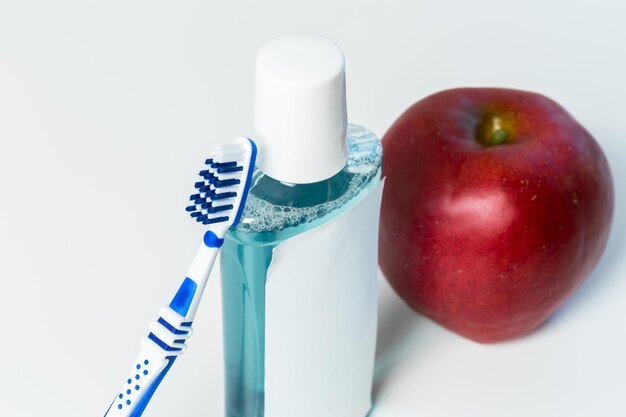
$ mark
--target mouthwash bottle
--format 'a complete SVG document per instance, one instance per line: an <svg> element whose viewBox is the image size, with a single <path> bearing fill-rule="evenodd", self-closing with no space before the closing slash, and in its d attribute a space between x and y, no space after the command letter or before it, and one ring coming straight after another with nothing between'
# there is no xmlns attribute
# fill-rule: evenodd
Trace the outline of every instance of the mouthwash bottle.
<svg viewBox="0 0 626 417"><path fill-rule="evenodd" d="M327 38L311 34L293 34L277 38L260 48L256 62L255 139L258 146L257 166L241 221L236 228L227 233L221 254L225 371L226 417L364 417L369 412L376 338L378 217L382 190L381 175L382 149L378 138L364 127L347 124L344 60L341 50Z"/></svg>

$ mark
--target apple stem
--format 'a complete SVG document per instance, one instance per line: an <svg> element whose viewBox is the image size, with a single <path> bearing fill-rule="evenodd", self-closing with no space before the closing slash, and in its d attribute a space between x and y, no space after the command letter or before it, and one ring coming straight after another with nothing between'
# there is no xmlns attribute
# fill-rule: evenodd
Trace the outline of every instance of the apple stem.
<svg viewBox="0 0 626 417"><path fill-rule="evenodd" d="M507 141L508 135L507 131L506 131L502 129L496 129L491 135L488 141L490 145L499 145L504 143Z"/></svg>

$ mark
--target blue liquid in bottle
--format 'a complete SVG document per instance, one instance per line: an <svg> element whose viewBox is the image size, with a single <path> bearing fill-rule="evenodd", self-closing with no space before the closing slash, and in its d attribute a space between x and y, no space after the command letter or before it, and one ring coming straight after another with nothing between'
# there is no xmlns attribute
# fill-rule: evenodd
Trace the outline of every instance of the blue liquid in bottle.
<svg viewBox="0 0 626 417"><path fill-rule="evenodd" d="M382 164L382 150L380 141L371 131L356 125L348 125L347 133L348 161L344 169L334 176L324 181L310 184L293 184L276 181L260 171L256 170L242 219L235 229L227 232L221 252L221 263L224 339L226 417L264 417L265 343L265 283L274 248L285 240L330 221L359 203L380 181Z"/></svg>

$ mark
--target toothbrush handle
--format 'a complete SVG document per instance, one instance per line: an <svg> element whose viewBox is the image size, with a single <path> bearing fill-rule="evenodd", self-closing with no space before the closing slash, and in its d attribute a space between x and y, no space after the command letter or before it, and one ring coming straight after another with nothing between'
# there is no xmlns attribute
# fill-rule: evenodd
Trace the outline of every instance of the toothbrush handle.
<svg viewBox="0 0 626 417"><path fill-rule="evenodd" d="M184 317L186 322L193 322L204 290L218 253L223 241L225 230L218 236L211 231L207 231L204 237L203 243L199 249L188 271L187 276L181 285L177 293L170 304L170 307L180 315Z"/></svg>
<svg viewBox="0 0 626 417"><path fill-rule="evenodd" d="M192 322L194 318L211 270L223 240L209 230L205 236L203 244L200 248L190 268L187 276L183 281L170 304L159 311L159 318L150 324L148 336L143 338L141 342L141 349L124 384L107 411L104 417L140 417L154 393L178 356L182 355L188 349L184 342L192 336Z"/></svg>
<svg viewBox="0 0 626 417"><path fill-rule="evenodd" d="M184 321L184 317L181 316L169 306L160 310L159 319L151 323L149 327L149 334L142 339L140 352L136 358L125 382L104 417L137 417L141 415L158 386L173 364L177 357L186 351L185 341L191 337L192 333L191 323Z"/></svg>

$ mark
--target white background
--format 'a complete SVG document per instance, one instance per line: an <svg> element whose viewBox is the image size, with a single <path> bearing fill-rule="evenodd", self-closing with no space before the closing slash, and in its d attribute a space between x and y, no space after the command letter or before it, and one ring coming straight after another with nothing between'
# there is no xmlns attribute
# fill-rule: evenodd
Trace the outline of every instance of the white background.
<svg viewBox="0 0 626 417"><path fill-rule="evenodd" d="M208 146L252 131L253 66L256 49L274 36L295 30L323 33L341 45L347 58L349 119L383 134L396 117L414 101L438 90L456 86L508 86L539 91L556 99L593 133L606 152L614 174L617 202L613 231L605 256L588 281L552 319L531 336L512 342L487 346L467 341L410 312L381 280L380 326L373 417L626 416L626 323L625 188L626 166L626 4L622 1L350 1L271 2L153 1L0 1L0 306L0 417L62 416L102 416L122 381L149 322L179 285L203 232L184 212L186 197ZM148 408L146 416L221 416L223 412L219 280L211 279L189 351L173 368Z"/></svg>

